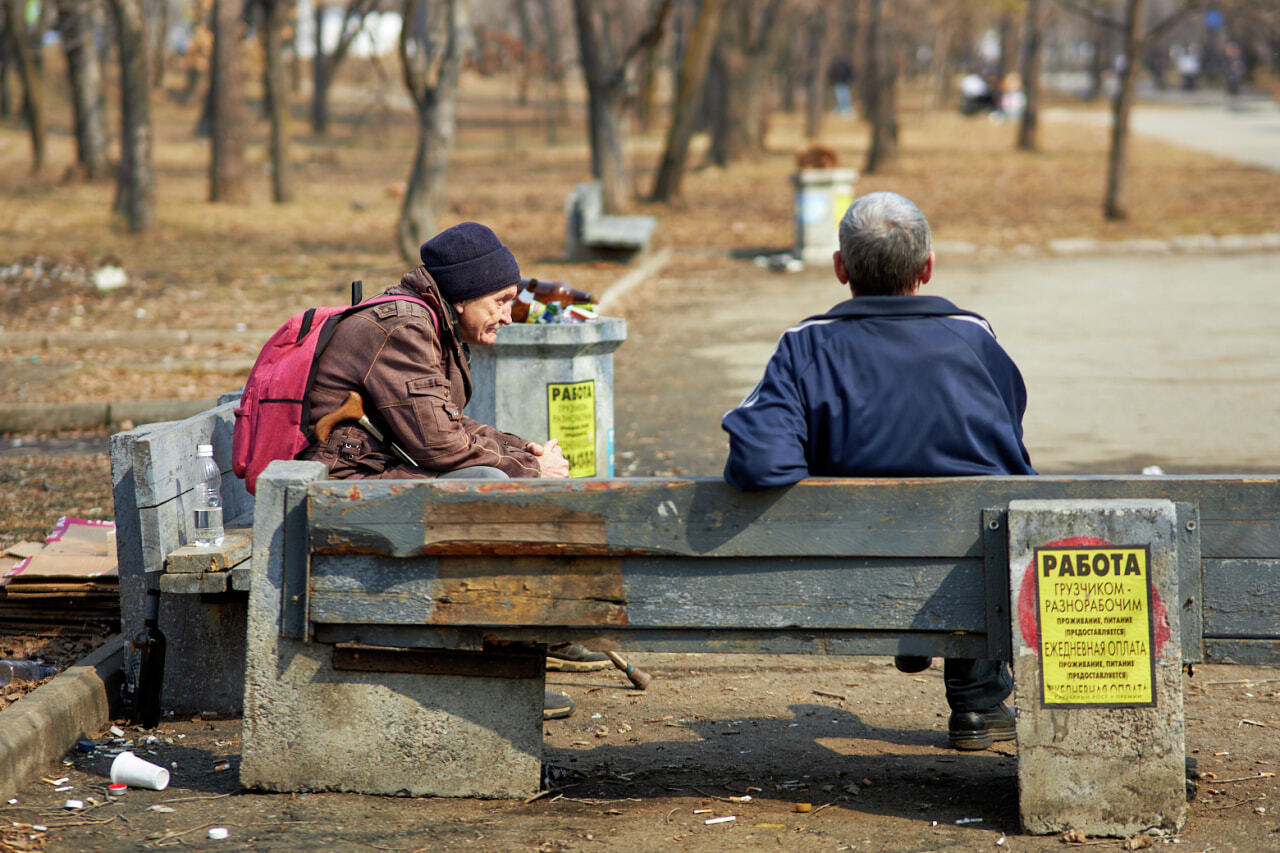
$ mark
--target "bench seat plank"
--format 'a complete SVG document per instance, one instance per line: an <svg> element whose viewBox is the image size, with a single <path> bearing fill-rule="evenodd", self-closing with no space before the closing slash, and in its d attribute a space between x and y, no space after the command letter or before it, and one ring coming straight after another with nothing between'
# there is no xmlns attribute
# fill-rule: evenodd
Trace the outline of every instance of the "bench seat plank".
<svg viewBox="0 0 1280 853"><path fill-rule="evenodd" d="M538 554L550 555L826 556L978 558L982 556L981 512L1016 499L1166 499L1198 505L1202 557L1221 559L1265 558L1280 552L1280 481L1275 477L1040 477L808 480L786 489L740 493L716 479L544 480L473 484L457 481L328 481L310 485L308 513L312 551L321 554L371 553L388 556Z"/></svg>

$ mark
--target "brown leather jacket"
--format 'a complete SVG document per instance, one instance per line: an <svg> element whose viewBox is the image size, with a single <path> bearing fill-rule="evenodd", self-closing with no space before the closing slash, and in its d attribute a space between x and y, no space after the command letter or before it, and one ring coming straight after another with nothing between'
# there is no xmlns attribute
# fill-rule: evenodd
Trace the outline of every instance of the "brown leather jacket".
<svg viewBox="0 0 1280 853"><path fill-rule="evenodd" d="M416 268L384 293L416 296L430 305L440 328L420 304L407 300L382 303L354 313L340 322L318 362L311 391L308 433L313 435L318 420L339 407L352 389L361 393L365 414L388 440L394 439L421 467L410 466L353 421L338 425L325 443L314 443L297 457L325 462L333 479L431 477L460 468L480 465L497 467L512 477L539 477L539 465L526 440L477 422L461 413L472 391L467 359L437 285L423 267Z"/></svg>

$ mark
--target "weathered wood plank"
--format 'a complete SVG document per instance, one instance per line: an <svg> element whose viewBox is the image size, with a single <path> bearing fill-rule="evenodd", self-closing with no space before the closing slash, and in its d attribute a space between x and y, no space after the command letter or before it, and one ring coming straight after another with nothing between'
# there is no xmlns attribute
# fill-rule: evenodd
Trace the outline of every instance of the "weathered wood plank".
<svg viewBox="0 0 1280 853"><path fill-rule="evenodd" d="M853 655L923 654L944 657L982 658L988 641L984 635L929 632L768 630L760 631L611 628L576 629L553 626L537 628L496 627L476 628L457 627L425 629L415 626L323 624L315 626L314 641L327 644L360 643L397 648L437 648L482 650L488 642L537 642L542 643L579 642L591 648L634 652Z"/></svg>
<svg viewBox="0 0 1280 853"><path fill-rule="evenodd" d="M197 444L213 443L215 456L223 473L224 516L229 519L235 517L252 508L252 498L244 489L243 484L231 471L230 457L236 402L230 402L180 421L167 422L141 436L133 445L136 488L136 501L139 507L155 506L178 497L190 491L195 484L198 473L195 462Z"/></svg>
<svg viewBox="0 0 1280 853"><path fill-rule="evenodd" d="M1280 558L1268 560L1205 560L1203 580L1204 614L1204 637L1265 639L1280 640Z"/></svg>
<svg viewBox="0 0 1280 853"><path fill-rule="evenodd" d="M809 558L708 559L635 557L621 558L388 558L371 555L313 556L309 602L312 623L433 625L598 626L626 625L634 628L769 629L846 629L986 632L986 615L982 563L977 560L946 561Z"/></svg>
<svg viewBox="0 0 1280 853"><path fill-rule="evenodd" d="M1205 639L1205 662L1219 664L1262 665L1273 665L1280 664L1280 641L1272 640Z"/></svg>
<svg viewBox="0 0 1280 853"><path fill-rule="evenodd" d="M194 545L186 545L175 550L168 554L165 560L165 571L172 573L205 572L218 572L230 570L249 559L252 552L252 529L239 530L226 529L223 544L215 547L202 547Z"/></svg>
<svg viewBox="0 0 1280 853"><path fill-rule="evenodd" d="M899 480L851 479L806 481L786 489L742 494L716 479L669 480L517 481L498 483L376 481L319 483L310 487L309 516L312 549L318 553L374 553L400 557L434 554L681 554L691 556L905 556L956 558L981 556L981 511L1015 499L1164 498L1197 506L1203 556L1213 558L1265 557L1280 554L1280 481L1275 477L1182 476L1176 477L1000 477Z"/></svg>
<svg viewBox="0 0 1280 853"><path fill-rule="evenodd" d="M159 588L163 594L203 594L222 593L227 591L230 574L222 571L221 573L186 573L172 574L166 573L160 576Z"/></svg>

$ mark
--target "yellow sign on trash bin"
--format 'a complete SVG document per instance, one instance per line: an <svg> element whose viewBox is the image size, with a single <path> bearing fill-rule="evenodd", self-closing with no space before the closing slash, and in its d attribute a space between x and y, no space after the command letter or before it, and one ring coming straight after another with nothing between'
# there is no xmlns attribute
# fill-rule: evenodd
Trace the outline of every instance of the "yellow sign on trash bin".
<svg viewBox="0 0 1280 853"><path fill-rule="evenodd" d="M557 440L569 465L570 477L591 477L596 475L596 433L595 380L587 380L573 383L548 383L548 425L549 437Z"/></svg>
<svg viewBox="0 0 1280 853"><path fill-rule="evenodd" d="M1150 549L1146 546L1107 546L1103 547L1051 547L1035 549L1035 563L1043 703L1047 707L1155 706L1152 600L1150 581Z"/></svg>

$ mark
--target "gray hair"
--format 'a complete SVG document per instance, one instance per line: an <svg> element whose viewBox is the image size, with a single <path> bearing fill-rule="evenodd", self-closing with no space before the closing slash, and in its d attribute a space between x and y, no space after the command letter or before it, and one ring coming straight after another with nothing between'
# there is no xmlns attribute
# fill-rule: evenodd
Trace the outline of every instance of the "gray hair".
<svg viewBox="0 0 1280 853"><path fill-rule="evenodd" d="M910 200L893 192L874 192L855 199L842 218L839 228L839 244L842 263L855 293L861 295L898 295L910 293L926 264L931 250L931 232L925 216Z"/></svg>

